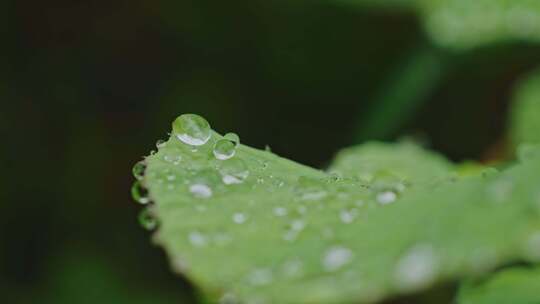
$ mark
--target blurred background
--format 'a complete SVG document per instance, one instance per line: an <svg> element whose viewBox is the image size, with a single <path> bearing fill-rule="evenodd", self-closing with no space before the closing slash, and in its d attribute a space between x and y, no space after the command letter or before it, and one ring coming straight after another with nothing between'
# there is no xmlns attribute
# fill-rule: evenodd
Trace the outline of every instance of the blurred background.
<svg viewBox="0 0 540 304"><path fill-rule="evenodd" d="M540 47L533 31L540 23L540 15L506 18L505 23L469 16L488 7L474 7L466 11L465 22L448 7L426 7L404 0L371 1L367 0L261 0L215 1L197 0L75 1L59 0L26 2L0 1L0 102L0 134L4 140L0 161L5 173L0 175L0 295L10 303L195 303L196 292L185 279L172 275L163 251L151 244L150 234L137 224L138 206L130 199L131 166L152 150L157 139L165 138L173 119L181 113L196 113L206 117L217 132L237 132L245 144L259 148L269 145L275 153L315 167L325 167L340 148L370 140L395 140L408 135L455 160L493 161L508 153L506 131L507 113L515 84L540 64ZM459 2L455 0L437 0L432 3Z"/></svg>

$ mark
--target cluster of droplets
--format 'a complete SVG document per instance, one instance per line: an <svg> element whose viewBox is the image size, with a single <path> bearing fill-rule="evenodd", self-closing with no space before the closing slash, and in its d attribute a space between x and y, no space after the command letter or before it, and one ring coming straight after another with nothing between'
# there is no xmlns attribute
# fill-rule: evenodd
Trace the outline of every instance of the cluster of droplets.
<svg viewBox="0 0 540 304"><path fill-rule="evenodd" d="M228 133L215 141L212 150L213 157L220 162L216 168L221 177L221 182L226 185L239 184L243 183L249 175L249 171L243 160L234 157L240 142L239 136L234 133ZM194 114L185 114L178 117L172 124L174 137L190 147L194 151L210 142L212 135L212 131L209 123L201 116ZM214 192L213 185L217 185L213 172L199 172L189 186L189 190L192 195L197 198L211 198ZM170 159L169 162L179 162L182 158Z"/></svg>
<svg viewBox="0 0 540 304"><path fill-rule="evenodd" d="M136 180L133 185L131 189L131 193L134 200L139 203L146 206L146 207L141 210L138 217L139 222L142 227L148 230L152 230L156 228L158 224L158 222L152 212L152 203L148 194L148 191L144 185L144 177L146 169L146 161L138 161L133 167L132 171L134 176Z"/></svg>

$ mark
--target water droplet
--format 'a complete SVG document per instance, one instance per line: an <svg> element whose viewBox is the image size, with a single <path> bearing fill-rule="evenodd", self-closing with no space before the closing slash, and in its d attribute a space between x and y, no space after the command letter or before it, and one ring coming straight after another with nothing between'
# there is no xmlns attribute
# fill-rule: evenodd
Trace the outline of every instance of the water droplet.
<svg viewBox="0 0 540 304"><path fill-rule="evenodd" d="M392 203L397 199L397 194L393 191L388 190L380 192L379 192L376 197L377 200L380 204L384 205Z"/></svg>
<svg viewBox="0 0 540 304"><path fill-rule="evenodd" d="M424 244L417 245L407 251L399 260L394 273L396 286L400 289L408 291L417 290L425 287L431 283L435 278L437 269L437 260L432 246Z"/></svg>
<svg viewBox="0 0 540 304"><path fill-rule="evenodd" d="M362 200L357 200L355 203L355 204L357 207L361 207L364 206L365 202Z"/></svg>
<svg viewBox="0 0 540 304"><path fill-rule="evenodd" d="M278 207L274 208L274 215L278 217L282 217L287 215L287 209L283 207Z"/></svg>
<svg viewBox="0 0 540 304"><path fill-rule="evenodd" d="M238 146L240 143L240 138L236 133L230 132L226 134L225 133L224 138L229 140L235 143L235 146Z"/></svg>
<svg viewBox="0 0 540 304"><path fill-rule="evenodd" d="M133 166L132 171L133 175L137 180L141 180L143 179L146 168L146 163L143 161L139 161Z"/></svg>
<svg viewBox="0 0 540 304"><path fill-rule="evenodd" d="M197 231L193 231L189 233L188 238L189 242L194 246L197 247L201 247L206 246L207 243L206 236L201 233Z"/></svg>
<svg viewBox="0 0 540 304"><path fill-rule="evenodd" d="M328 249L325 253L322 259L322 264L324 269L331 272L336 271L343 267L347 264L351 262L353 255L352 251L345 247L339 246L335 246Z"/></svg>
<svg viewBox="0 0 540 304"><path fill-rule="evenodd" d="M220 175L221 173L223 183L227 185L236 184L242 184L249 175L249 171L245 163L240 159L236 158L234 159L229 159L222 162L219 169Z"/></svg>
<svg viewBox="0 0 540 304"><path fill-rule="evenodd" d="M273 279L273 275L271 270L262 268L260 269L256 269L252 271L248 277L248 280L249 284L256 286L262 286L267 285L271 283Z"/></svg>
<svg viewBox="0 0 540 304"><path fill-rule="evenodd" d="M342 222L346 224L349 224L353 222L356 218L358 214L358 210L353 208L351 209L345 209L341 210L339 216Z"/></svg>
<svg viewBox="0 0 540 304"><path fill-rule="evenodd" d="M196 175L189 180L189 190L195 198L202 198L204 199L209 198L213 195L214 189L213 189L219 182L219 176L215 170L209 169L205 169L196 173Z"/></svg>
<svg viewBox="0 0 540 304"><path fill-rule="evenodd" d="M183 114L174 121L172 125L174 135L182 142L191 146L199 146L203 145L208 142L211 136L211 129L209 123L202 117L198 115L194 114Z"/></svg>
<svg viewBox="0 0 540 304"><path fill-rule="evenodd" d="M300 259L296 258L295 259L291 259L285 262L282 266L282 271L285 277L297 277L301 275L303 267L303 263Z"/></svg>
<svg viewBox="0 0 540 304"><path fill-rule="evenodd" d="M209 198L212 196L213 192L211 188L207 185L202 183L197 183L190 185L189 190L193 195L194 196L198 198Z"/></svg>
<svg viewBox="0 0 540 304"><path fill-rule="evenodd" d="M230 140L226 138L222 138L222 139L217 140L215 144L213 149L213 153L216 159L221 160L226 160L232 158L236 153L236 149L237 145L236 142Z"/></svg>
<svg viewBox="0 0 540 304"><path fill-rule="evenodd" d="M150 200L148 196L148 193L145 187L144 188L142 184L140 181L136 181L133 185L131 191L132 196L135 201L141 204L147 204L151 201Z"/></svg>
<svg viewBox="0 0 540 304"><path fill-rule="evenodd" d="M294 219L291 223L291 229L294 231L298 232L302 231L305 227L306 225L304 221L299 219L295 220Z"/></svg>
<svg viewBox="0 0 540 304"><path fill-rule="evenodd" d="M178 165L180 162L182 158L180 154L171 152L167 152L163 157L163 160L174 165Z"/></svg>
<svg viewBox="0 0 540 304"><path fill-rule="evenodd" d="M246 222L247 220L247 215L246 215L243 213L235 213L233 216L233 221L237 224L242 224Z"/></svg>
<svg viewBox="0 0 540 304"><path fill-rule="evenodd" d="M317 201L322 199L327 196L327 192L326 192L324 184L320 180L308 177L303 176L298 179L298 184L296 190L299 194L300 200L309 201Z"/></svg>
<svg viewBox="0 0 540 304"><path fill-rule="evenodd" d="M144 208L139 214L138 219L141 226L147 230L154 230L158 223L156 219L148 208Z"/></svg>
<svg viewBox="0 0 540 304"><path fill-rule="evenodd" d="M156 143L156 146L158 149L166 147L167 143L165 140L160 139L160 141L159 139Z"/></svg>

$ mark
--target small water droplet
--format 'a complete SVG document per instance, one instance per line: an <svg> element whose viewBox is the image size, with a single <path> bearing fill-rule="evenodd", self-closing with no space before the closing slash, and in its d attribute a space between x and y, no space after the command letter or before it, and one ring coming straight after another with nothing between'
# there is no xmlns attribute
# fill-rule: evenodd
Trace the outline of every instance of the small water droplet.
<svg viewBox="0 0 540 304"><path fill-rule="evenodd" d="M322 263L323 267L326 271L332 272L338 270L346 265L351 262L353 255L352 251L346 247L340 246L335 246L328 249L325 253L322 259Z"/></svg>
<svg viewBox="0 0 540 304"><path fill-rule="evenodd" d="M174 165L178 165L180 162L182 158L180 154L171 152L167 152L163 157L163 160Z"/></svg>
<svg viewBox="0 0 540 304"><path fill-rule="evenodd" d="M345 209L341 210L339 216L342 222L346 224L349 224L353 222L356 218L358 214L358 210L353 208L351 209Z"/></svg>
<svg viewBox="0 0 540 304"><path fill-rule="evenodd" d="M263 286L272 283L273 279L273 274L271 270L262 268L260 269L256 269L252 271L248 277L248 280L249 284L256 286Z"/></svg>
<svg viewBox="0 0 540 304"><path fill-rule="evenodd" d="M322 199L326 197L328 193L326 192L324 184L320 180L308 177L303 176L298 179L298 183L296 191L299 195L300 200L309 201L317 201Z"/></svg>
<svg viewBox="0 0 540 304"><path fill-rule="evenodd" d="M198 198L209 198L212 196L213 192L211 188L207 185L202 183L197 183L190 185L189 190L193 195L194 196Z"/></svg>
<svg viewBox="0 0 540 304"><path fill-rule="evenodd" d="M164 140L160 139L156 142L156 146L158 149L163 148L167 146L167 142Z"/></svg>
<svg viewBox="0 0 540 304"><path fill-rule="evenodd" d="M143 161L139 161L133 166L132 171L133 175L137 180L141 180L143 179L146 168L146 163Z"/></svg>
<svg viewBox="0 0 540 304"><path fill-rule="evenodd" d="M394 191L389 190L378 192L376 198L379 203L383 205L389 204L394 202L397 198L397 194Z"/></svg>
<svg viewBox="0 0 540 304"><path fill-rule="evenodd" d="M142 184L140 181L136 181L133 185L131 191L132 196L135 201L141 204L147 204L151 201L150 200L148 196L148 193L145 187L144 188Z"/></svg>
<svg viewBox="0 0 540 304"><path fill-rule="evenodd" d="M437 269L437 260L432 246L425 244L421 244L415 246L410 249L399 259L394 273L396 286L400 289L408 291L417 290L425 287L431 283L435 278Z"/></svg>
<svg viewBox="0 0 540 304"><path fill-rule="evenodd" d="M202 117L198 115L194 114L183 114L174 121L172 125L174 135L181 141L186 144L192 146L199 146L203 145L207 143L211 136L211 129L209 123Z"/></svg>
<svg viewBox="0 0 540 304"><path fill-rule="evenodd" d="M201 233L197 231L193 231L189 233L188 238L189 242L194 246L197 247L201 247L206 246L207 242L206 236Z"/></svg>
<svg viewBox="0 0 540 304"><path fill-rule="evenodd" d="M246 222L248 218L244 213L235 213L233 216L233 221L237 224L242 224Z"/></svg>
<svg viewBox="0 0 540 304"><path fill-rule="evenodd" d="M302 231L305 227L306 225L304 221L299 219L295 220L294 219L291 223L291 229L294 231L298 232Z"/></svg>
<svg viewBox="0 0 540 304"><path fill-rule="evenodd" d="M278 207L274 208L274 215L278 217L282 217L287 215L287 209L283 207Z"/></svg>
<svg viewBox="0 0 540 304"><path fill-rule="evenodd" d="M218 185L220 178L217 172L211 169L205 169L196 173L193 177L189 179L189 190L195 198L202 198L204 199L209 198L213 195L215 185Z"/></svg>
<svg viewBox="0 0 540 304"><path fill-rule="evenodd" d="M240 184L244 182L249 175L249 171L245 163L240 159L236 158L234 159L229 159L222 162L219 169L220 175L221 173L223 183L227 185L236 184Z"/></svg>
<svg viewBox="0 0 540 304"><path fill-rule="evenodd" d="M231 158L236 154L236 150L237 146L236 142L230 140L226 138L222 138L222 139L217 140L215 144L214 143L213 153L216 159L221 160L226 160Z"/></svg>
<svg viewBox="0 0 540 304"><path fill-rule="evenodd" d="M355 203L355 204L357 207L361 207L364 206L365 202L362 200L357 200Z"/></svg>
<svg viewBox="0 0 540 304"><path fill-rule="evenodd" d="M148 208L144 208L139 214L138 219L141 226L147 230L151 230L155 229L158 223L158 222L151 212Z"/></svg>
<svg viewBox="0 0 540 304"><path fill-rule="evenodd" d="M297 277L301 275L303 270L303 263L300 259L296 258L286 261L282 266L282 271L284 275L284 276L292 278L293 277Z"/></svg>
<svg viewBox="0 0 540 304"><path fill-rule="evenodd" d="M240 138L236 133L230 132L223 136L224 138L229 140L235 143L235 146L238 146L240 143Z"/></svg>

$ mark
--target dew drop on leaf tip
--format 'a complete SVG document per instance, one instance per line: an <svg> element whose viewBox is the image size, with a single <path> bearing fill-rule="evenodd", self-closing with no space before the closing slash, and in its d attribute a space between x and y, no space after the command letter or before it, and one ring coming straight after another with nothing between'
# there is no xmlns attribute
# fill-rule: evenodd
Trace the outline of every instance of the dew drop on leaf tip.
<svg viewBox="0 0 540 304"><path fill-rule="evenodd" d="M147 190L142 184L140 181L136 181L133 185L131 191L132 196L135 201L141 204L148 204L150 201Z"/></svg>
<svg viewBox="0 0 540 304"><path fill-rule="evenodd" d="M133 166L132 171L133 175L137 180L141 180L143 179L146 168L146 163L143 161L139 161Z"/></svg>
<svg viewBox="0 0 540 304"><path fill-rule="evenodd" d="M138 219L141 226L147 230L152 230L156 228L158 224L158 222L151 212L148 208L144 208L139 214L139 215Z"/></svg>
<svg viewBox="0 0 540 304"><path fill-rule="evenodd" d="M207 143L211 136L211 128L209 123L202 117L198 115L194 114L183 114L177 118L172 124L173 134L182 142L190 146L201 146Z"/></svg>

